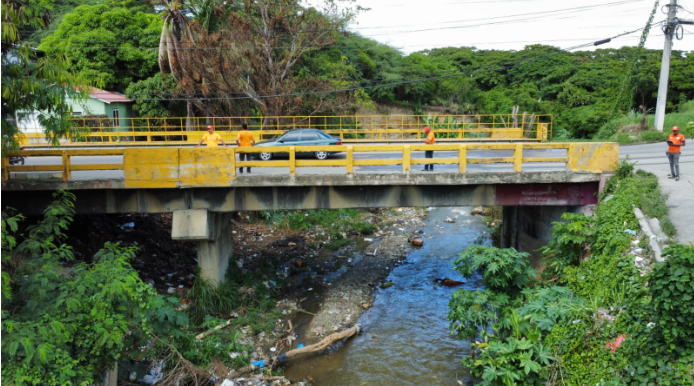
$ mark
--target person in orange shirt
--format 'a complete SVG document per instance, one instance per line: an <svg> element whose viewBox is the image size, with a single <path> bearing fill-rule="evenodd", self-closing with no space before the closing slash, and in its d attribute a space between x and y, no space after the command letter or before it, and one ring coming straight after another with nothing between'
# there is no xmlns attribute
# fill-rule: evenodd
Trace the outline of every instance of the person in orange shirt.
<svg viewBox="0 0 694 386"><path fill-rule="evenodd" d="M679 178L679 160L681 152L681 147L685 146L685 139L683 135L679 133L679 129L676 125L672 129L672 134L668 137L667 143L669 146L666 155L670 163L671 173L667 178L675 178L678 182Z"/></svg>
<svg viewBox="0 0 694 386"><path fill-rule="evenodd" d="M214 132L214 127L211 125L207 127L207 133L203 135L201 140L196 147L198 147L204 142L206 142L207 147L217 147L220 141L226 148L226 144L223 139L219 135Z"/></svg>
<svg viewBox="0 0 694 386"><path fill-rule="evenodd" d="M236 142L239 147L249 147L255 145L255 141L252 133L248 130L248 126L244 123L242 126L242 131L238 135ZM250 153L239 153L239 161L250 161ZM247 173L251 174L251 168L247 166ZM239 173L243 173L243 167L239 168Z"/></svg>
<svg viewBox="0 0 694 386"><path fill-rule="evenodd" d="M425 140L424 141L425 144L430 145L434 145L436 140L434 134L429 126L424 127L424 132L427 136ZM423 171L433 171L434 169L434 164L425 164ZM432 150L428 150L426 151L425 152L425 158L433 158L433 155L434 151Z"/></svg>

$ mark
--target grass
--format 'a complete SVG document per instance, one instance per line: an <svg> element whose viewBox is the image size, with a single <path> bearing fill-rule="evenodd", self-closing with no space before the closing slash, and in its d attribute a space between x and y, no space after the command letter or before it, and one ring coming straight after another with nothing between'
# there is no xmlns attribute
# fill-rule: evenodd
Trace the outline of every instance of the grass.
<svg viewBox="0 0 694 386"><path fill-rule="evenodd" d="M673 112L666 114L664 121L664 128L663 132L656 131L654 126L655 116L654 114L647 115L646 122L648 130L638 132L636 128L641 122L642 116L639 112L633 111L613 119L602 125L595 136L591 139L573 139L568 131L564 130L559 130L552 140L555 142L577 142L610 141L624 145L638 143L652 143L665 141L670 134L672 126L678 126L681 132L686 138L690 138L694 137L694 101L689 101L681 106L679 112ZM628 129L632 129L630 133Z"/></svg>

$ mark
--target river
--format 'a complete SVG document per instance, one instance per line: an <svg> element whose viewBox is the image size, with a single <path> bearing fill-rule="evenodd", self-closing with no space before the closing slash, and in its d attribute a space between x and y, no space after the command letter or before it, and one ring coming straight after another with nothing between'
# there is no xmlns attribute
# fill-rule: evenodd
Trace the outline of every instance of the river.
<svg viewBox="0 0 694 386"><path fill-rule="evenodd" d="M426 238L423 246L410 252L404 264L395 267L386 281L394 283L391 287L376 290L374 306L364 313L358 321L364 328L363 335L348 340L344 346L327 355L318 355L301 360L287 369L287 375L293 379L313 378L315 386L388 385L458 385L457 380L468 381L459 362L461 358L469 352L469 345L449 334L448 305L453 291L459 288L474 290L481 287L481 277L477 276L465 281L453 268L453 262L461 251L476 242L486 245L490 243L489 231L480 216L470 216L470 207L458 208L430 208L429 215L422 229ZM456 288L447 288L434 283L434 279L446 277L467 282ZM444 222L448 218L454 219L454 223Z"/></svg>

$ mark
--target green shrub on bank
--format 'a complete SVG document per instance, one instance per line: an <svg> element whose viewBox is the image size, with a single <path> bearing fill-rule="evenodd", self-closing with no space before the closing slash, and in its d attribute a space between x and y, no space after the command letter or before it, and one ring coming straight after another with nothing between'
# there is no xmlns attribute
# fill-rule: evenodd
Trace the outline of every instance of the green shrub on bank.
<svg viewBox="0 0 694 386"><path fill-rule="evenodd" d="M694 246L673 245L664 251L667 261L656 265L652 273L638 270L630 253L633 239L625 230L638 230L638 223L633 213L633 205L641 207L647 215L659 217L667 225L666 196L660 194L656 176L640 171L634 173L633 163L623 162L602 196L593 221L575 215L564 217L568 224L555 224L551 246L547 249L555 260L568 262L556 281L566 287L547 287L542 282L532 288L524 288L520 296L513 298L505 305L495 301L495 292L490 289L484 291L485 297L472 295L483 293L459 290L454 293L449 318L453 332L463 339L483 338L484 342L472 342L470 355L463 358L463 363L474 376L481 377L481 385L694 385L694 306ZM503 272L499 267L479 264L473 265L474 258L456 259L456 269L469 275L476 268L482 268L483 280ZM591 257L586 261L573 265L583 245L590 245Z"/></svg>
<svg viewBox="0 0 694 386"><path fill-rule="evenodd" d="M483 271L483 284L491 290L514 296L527 286L537 273L527 260L528 254L517 252L514 248L501 249L493 247L471 246L461 253L454 263L454 269L469 279L475 271L479 270Z"/></svg>
<svg viewBox="0 0 694 386"><path fill-rule="evenodd" d="M274 224L281 228L285 229L302 230L313 229L319 226L332 232L368 234L374 233L377 229L375 225L370 223L361 221L365 216L365 212L357 209L343 209L333 210L320 209L318 210L286 210L266 211L260 212L262 216L268 224Z"/></svg>

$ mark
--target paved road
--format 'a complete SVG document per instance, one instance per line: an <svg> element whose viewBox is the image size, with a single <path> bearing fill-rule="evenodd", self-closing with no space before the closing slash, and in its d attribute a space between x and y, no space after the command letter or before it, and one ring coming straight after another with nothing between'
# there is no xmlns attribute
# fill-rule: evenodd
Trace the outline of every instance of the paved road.
<svg viewBox="0 0 694 386"><path fill-rule="evenodd" d="M123 179L123 171L73 171L71 177L75 180L104 179ZM76 156L71 158L71 164L86 164L123 163L123 156L100 156L84 157ZM297 167L297 175L312 175L345 174L345 167ZM371 173L402 173L402 165L394 165L392 166L356 166L353 171L358 174ZM512 171L512 164L476 164L467 166L467 171L471 173L480 172L493 172ZM560 162L555 163L526 163L522 166L524 171L538 171L565 170L565 164ZM402 154L397 152L371 152L354 154L355 159L391 159L402 158ZM493 157L513 157L513 150L497 150L483 151L468 151L468 158ZM566 156L566 150L525 150L524 157L555 157L560 158ZM260 175L277 175L289 173L289 168L275 167L253 167L251 176ZM58 165L62 162L60 157L26 157L26 165ZM458 173L458 165L435 165L435 172ZM438 151L433 155L437 158L457 158L458 154L456 151ZM412 165L412 173L425 173L422 165ZM345 159L346 155L342 153L329 155L329 159ZM412 158L424 158L424 152L412 152ZM314 159L310 157L298 157L298 159ZM242 176L247 178L247 173Z"/></svg>
<svg viewBox="0 0 694 386"><path fill-rule="evenodd" d="M667 204L670 209L670 218L678 231L677 238L678 242L685 244L690 242L694 243L694 143L690 144L682 149L682 155L680 159L680 180L668 179L667 176L670 172L669 163L665 154L667 146L665 143L651 144L620 146L620 158L624 159L628 156L630 160L636 161L636 167L653 173L658 176L662 192L669 195Z"/></svg>

